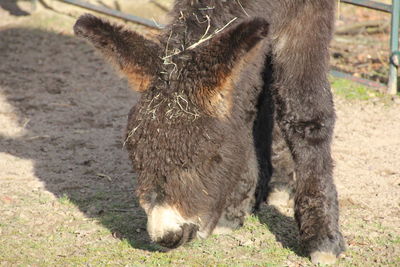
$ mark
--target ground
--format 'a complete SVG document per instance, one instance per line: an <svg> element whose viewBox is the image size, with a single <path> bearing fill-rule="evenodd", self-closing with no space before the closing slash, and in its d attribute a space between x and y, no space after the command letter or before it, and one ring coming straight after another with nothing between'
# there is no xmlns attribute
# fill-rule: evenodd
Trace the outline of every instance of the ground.
<svg viewBox="0 0 400 267"><path fill-rule="evenodd" d="M72 26L76 17L85 10L73 8L56 1L46 1L48 8L40 7L30 15L30 3L19 1L17 6L10 0L0 0L0 235L0 266L87 266L112 265L130 266L147 265L193 266L207 265L232 266L311 266L309 259L303 255L297 240L297 228L292 217L281 214L275 208L265 205L259 214L248 218L243 228L226 236L213 236L205 240L199 240L167 253L156 245L150 243L145 229L146 219L134 196L135 180L123 143L124 130L129 110L139 96L130 90L125 80L119 77L87 43L72 36ZM400 266L400 104L398 98L385 96L344 80L332 79L338 118L333 143L333 155L336 165L334 174L339 193L341 224L348 248L338 261L337 266ZM164 11L147 1L135 1L136 7L131 9L136 14L149 17L163 15ZM144 32L144 27L128 24L133 28Z"/></svg>

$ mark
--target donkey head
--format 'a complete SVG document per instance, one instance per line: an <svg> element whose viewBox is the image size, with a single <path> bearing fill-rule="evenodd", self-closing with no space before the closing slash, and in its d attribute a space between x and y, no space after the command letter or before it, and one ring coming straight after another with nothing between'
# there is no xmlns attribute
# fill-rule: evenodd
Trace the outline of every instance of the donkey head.
<svg viewBox="0 0 400 267"><path fill-rule="evenodd" d="M251 130L254 119L255 102L241 86L258 78L250 77L251 73L244 71L247 67L246 62L258 56L254 51L267 34L268 26L264 20L255 19L231 25L211 38L203 37L185 48L178 38L171 37L168 30L156 41L149 40L139 34L114 25L90 15L84 15L78 19L74 27L75 34L88 40L125 75L136 91L141 92L141 97L137 105L130 112L127 130L126 144L135 170L138 174L137 185L137 193L140 203L148 216L148 231L152 240L168 247L176 247L197 236L205 237L213 231L232 193L242 182L245 193L254 192L256 177L247 178L257 167L256 162L248 159L255 159ZM246 184L246 179L252 180Z"/></svg>

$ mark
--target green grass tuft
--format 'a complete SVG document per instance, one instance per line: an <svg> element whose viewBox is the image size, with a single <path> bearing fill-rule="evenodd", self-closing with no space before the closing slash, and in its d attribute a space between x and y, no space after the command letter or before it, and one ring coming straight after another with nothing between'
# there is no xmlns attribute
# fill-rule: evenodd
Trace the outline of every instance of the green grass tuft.
<svg viewBox="0 0 400 267"><path fill-rule="evenodd" d="M366 87L362 85L345 79L331 78L331 83L333 91L335 94L349 100L361 100L365 101L377 98L382 98L384 95L381 93L372 89Z"/></svg>
<svg viewBox="0 0 400 267"><path fill-rule="evenodd" d="M68 195L64 194L59 198L58 199L59 203L63 205L70 206L74 206L74 204L71 199L70 199Z"/></svg>

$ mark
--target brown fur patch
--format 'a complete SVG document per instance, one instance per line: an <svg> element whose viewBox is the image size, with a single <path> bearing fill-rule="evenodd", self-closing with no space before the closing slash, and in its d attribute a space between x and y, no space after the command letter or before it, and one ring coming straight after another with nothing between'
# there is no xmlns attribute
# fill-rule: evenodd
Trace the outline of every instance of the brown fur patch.
<svg viewBox="0 0 400 267"><path fill-rule="evenodd" d="M134 91L143 92L147 90L152 80L152 77L146 74L138 68L131 67L128 69L124 69L123 71L127 78Z"/></svg>
<svg viewBox="0 0 400 267"><path fill-rule="evenodd" d="M207 89L199 90L200 97L204 98L202 102L207 113L213 116L215 116L221 119L228 117L230 114L233 106L232 95L233 85L232 74L229 74L224 77L219 78L220 84L211 90Z"/></svg>
<svg viewBox="0 0 400 267"><path fill-rule="evenodd" d="M233 105L233 88L235 88L235 84L241 77L241 72L255 57L260 55L260 50L263 46L263 43L261 42L252 49L244 56L240 59L230 71L226 73L220 73L215 76L217 76L218 84L213 88L204 88L199 91L198 96L199 102L203 104L203 107L209 115L214 116L221 119L225 119L230 116L232 109Z"/></svg>

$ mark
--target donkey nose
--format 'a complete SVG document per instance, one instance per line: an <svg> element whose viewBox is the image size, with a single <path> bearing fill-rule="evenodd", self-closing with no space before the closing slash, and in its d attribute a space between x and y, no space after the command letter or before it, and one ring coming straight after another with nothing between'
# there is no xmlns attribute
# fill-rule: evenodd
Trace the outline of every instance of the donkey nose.
<svg viewBox="0 0 400 267"><path fill-rule="evenodd" d="M175 208L166 204L161 205L157 205L150 209L148 213L147 229L151 239L155 242L165 247L170 248L174 248L178 247L183 244L190 241L195 238L199 227L192 221L183 217L179 211Z"/></svg>
<svg viewBox="0 0 400 267"><path fill-rule="evenodd" d="M176 248L192 240L196 237L197 232L200 228L196 225L191 223L186 223L180 226L180 230L176 231L169 231L162 237L155 241L159 244L164 247L171 248L171 249Z"/></svg>

